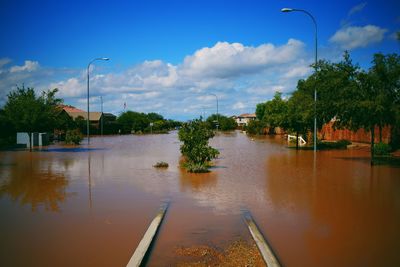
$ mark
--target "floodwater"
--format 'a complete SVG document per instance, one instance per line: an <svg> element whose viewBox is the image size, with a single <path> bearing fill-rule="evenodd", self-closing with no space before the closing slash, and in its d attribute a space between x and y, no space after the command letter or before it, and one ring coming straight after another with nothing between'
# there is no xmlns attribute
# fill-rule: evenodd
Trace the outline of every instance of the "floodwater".
<svg viewBox="0 0 400 267"><path fill-rule="evenodd" d="M179 168L180 155L177 133L165 135L94 137L88 150L85 145L75 148L53 145L42 151L0 151L0 266L125 266L163 201L170 201L170 206L148 260L148 266L172 266L180 260L174 251L181 246L209 245L224 248L237 239L251 240L241 216L243 210L249 210L284 266L400 266L400 168L369 165L368 150L319 151L315 159L313 151L296 151L285 147L285 142L278 137L267 137L253 140L239 132L218 135L210 142L221 154L210 174L189 174ZM169 162L169 169L159 170L152 167L158 161Z"/></svg>

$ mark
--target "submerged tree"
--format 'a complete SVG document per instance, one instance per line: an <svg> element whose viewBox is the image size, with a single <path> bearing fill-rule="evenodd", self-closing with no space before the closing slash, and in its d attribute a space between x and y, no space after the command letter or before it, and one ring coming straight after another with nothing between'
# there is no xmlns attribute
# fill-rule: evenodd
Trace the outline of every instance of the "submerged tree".
<svg viewBox="0 0 400 267"><path fill-rule="evenodd" d="M194 120L183 124L178 133L179 139L183 143L180 148L182 155L186 158L187 162L185 164L186 168L191 172L208 172L208 162L217 157L219 151L208 144L209 139L214 136L214 131L208 128L206 122L196 119Z"/></svg>

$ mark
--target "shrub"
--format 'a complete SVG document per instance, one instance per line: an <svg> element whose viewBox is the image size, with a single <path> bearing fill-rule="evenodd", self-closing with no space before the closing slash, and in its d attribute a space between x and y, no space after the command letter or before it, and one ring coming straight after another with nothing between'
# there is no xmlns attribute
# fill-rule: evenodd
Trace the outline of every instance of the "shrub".
<svg viewBox="0 0 400 267"><path fill-rule="evenodd" d="M189 172L196 173L205 173L209 172L209 165L204 163L199 163L187 162L183 165Z"/></svg>
<svg viewBox="0 0 400 267"><path fill-rule="evenodd" d="M244 130L251 135L263 135L264 133L265 124L261 121L255 120L251 120L248 124L248 125L244 127Z"/></svg>
<svg viewBox="0 0 400 267"><path fill-rule="evenodd" d="M159 162L158 162L154 165L153 166L153 167L158 168L168 168L169 164L165 162L161 161Z"/></svg>
<svg viewBox="0 0 400 267"><path fill-rule="evenodd" d="M388 155L390 153L391 149L389 145L385 143L381 142L374 145L374 154L378 156Z"/></svg>
<svg viewBox="0 0 400 267"><path fill-rule="evenodd" d="M79 145L83 138L81 133L78 128L73 130L67 130L65 139L65 143L70 144L72 144Z"/></svg>
<svg viewBox="0 0 400 267"><path fill-rule="evenodd" d="M213 130L209 129L206 123L198 119L196 119L187 123L186 123L180 128L178 136L179 136L179 140L183 143L180 148L182 155L186 158L187 162L185 166L189 172L199 172L196 170L204 169L208 170L207 162L211 161L212 159L216 158L219 153L218 150L208 145L208 140L214 136Z"/></svg>

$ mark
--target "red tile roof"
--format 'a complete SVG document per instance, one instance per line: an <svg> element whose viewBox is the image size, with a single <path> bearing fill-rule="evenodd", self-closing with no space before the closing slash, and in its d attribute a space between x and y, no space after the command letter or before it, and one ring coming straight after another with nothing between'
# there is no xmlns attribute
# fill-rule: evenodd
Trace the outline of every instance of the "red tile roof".
<svg viewBox="0 0 400 267"><path fill-rule="evenodd" d="M242 114L236 117L245 118L256 118L256 114L254 113L250 114L248 113L244 113L246 114Z"/></svg>
<svg viewBox="0 0 400 267"><path fill-rule="evenodd" d="M64 105L62 106L63 110L64 110L69 113L74 112L86 112L80 109L78 109L72 106L66 105Z"/></svg>

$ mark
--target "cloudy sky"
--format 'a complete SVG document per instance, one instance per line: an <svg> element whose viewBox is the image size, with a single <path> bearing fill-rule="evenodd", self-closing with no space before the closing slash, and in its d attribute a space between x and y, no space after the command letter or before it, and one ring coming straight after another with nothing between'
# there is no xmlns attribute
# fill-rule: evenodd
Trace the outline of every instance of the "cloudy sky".
<svg viewBox="0 0 400 267"><path fill-rule="evenodd" d="M313 14L318 24L318 57L334 61L339 60L344 50L349 50L354 61L367 70L374 53L400 53L400 44L395 38L395 32L400 30L400 4L397 0L377 1L359 1L229 0L174 0L100 1L35 1L1 0L0 5L0 107L4 104L10 91L21 85L33 87L39 92L57 87L66 104L70 104L82 109L86 109L86 67L93 58L110 57L111 61L95 61L90 69L90 104L92 110L100 110L100 95L103 99L105 112L111 112L117 115L126 109L144 112L157 112L168 118L184 120L216 112L216 98L213 94L218 96L220 113L227 115L254 112L256 104L272 98L275 90L288 94L295 89L298 80L307 77L312 71L310 65L314 59L314 29L311 19L301 12L283 13L279 9L286 7L304 9Z"/></svg>

